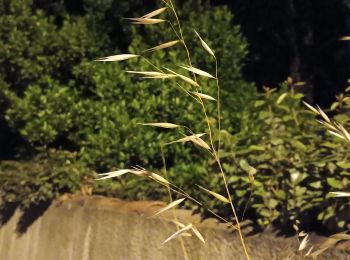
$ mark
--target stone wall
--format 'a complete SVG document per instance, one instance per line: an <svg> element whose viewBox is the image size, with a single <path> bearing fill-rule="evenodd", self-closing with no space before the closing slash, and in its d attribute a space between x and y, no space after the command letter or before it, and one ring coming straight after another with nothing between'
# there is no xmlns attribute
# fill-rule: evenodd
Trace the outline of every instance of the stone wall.
<svg viewBox="0 0 350 260"><path fill-rule="evenodd" d="M166 214L156 218L151 218L150 215L165 204L158 202L127 202L115 199L94 196L92 197L75 197L62 201L56 202L23 233L18 233L16 229L22 212L16 211L12 218L0 229L0 259L5 260L119 260L139 260L184 259L183 253L179 240L173 240L162 246L164 240L176 231L176 227L170 220L172 216L171 211ZM195 224L203 235L206 241L205 245L195 237L183 237L190 259L200 260L209 259L219 260L224 259L245 259L236 232L232 232L223 224L219 224L214 220L207 220L201 223L198 216L191 216L190 211L178 210L176 212L182 222ZM276 237L273 233L265 232L265 233L245 237L252 259L260 260L285 259L303 259L297 252L298 244L296 238ZM332 249L327 252L318 259L350 259L347 251Z"/></svg>

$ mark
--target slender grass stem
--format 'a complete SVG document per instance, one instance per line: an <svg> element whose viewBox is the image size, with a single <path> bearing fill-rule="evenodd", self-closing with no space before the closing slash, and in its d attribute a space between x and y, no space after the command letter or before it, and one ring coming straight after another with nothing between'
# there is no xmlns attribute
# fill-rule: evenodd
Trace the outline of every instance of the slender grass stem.
<svg viewBox="0 0 350 260"><path fill-rule="evenodd" d="M170 180L169 179L167 172L165 156L163 146L161 146L161 154L163 165L163 171L166 178L166 179ZM189 258L184 242L182 237L180 237L180 244L184 255L184 259L187 260L189 260ZM169 185L166 185L170 202L170 203L174 201L173 200L171 190ZM178 222L178 219L174 208L173 207L172 212L174 220ZM180 230L179 226L177 224L176 226L177 230Z"/></svg>

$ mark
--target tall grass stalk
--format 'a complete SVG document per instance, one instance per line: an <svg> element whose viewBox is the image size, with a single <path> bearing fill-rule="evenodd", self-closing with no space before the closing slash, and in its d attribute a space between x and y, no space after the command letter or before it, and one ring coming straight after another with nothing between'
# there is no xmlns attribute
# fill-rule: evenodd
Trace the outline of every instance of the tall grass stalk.
<svg viewBox="0 0 350 260"><path fill-rule="evenodd" d="M162 0L164 7L156 10L139 18L128 18L133 24L152 25L164 22L168 22L177 39L173 41L161 44L145 51L160 51L173 46L179 43L184 47L189 65L183 68L191 72L189 77L177 73L167 68L161 68L157 66L145 57L140 55L155 71L144 72L140 71L128 71L128 72L144 76L144 78L175 80L181 80L185 83L194 86L194 92L189 91L176 82L176 86L193 98L199 103L206 123L207 131L209 135L209 146L201 137L205 134L195 134L188 127L172 123L163 122L151 123L145 123L145 125L170 129L179 129L184 128L192 134L167 144L191 142L208 152L214 160L218 167L225 187L227 198L219 194L201 187L200 188L224 203L229 203L231 208L234 219L229 221L221 217L210 209L204 208L209 212L222 221L228 223L238 231L240 240L246 259L250 259L244 240L239 219L236 212L228 186L226 176L220 161L221 129L220 98L220 86L218 76L218 61L214 53L207 44L196 31L194 31L198 38L203 48L213 57L215 64L215 77L217 92L216 100L208 95L199 92L200 88L197 77L204 76L210 77L211 75L194 67L191 59L191 55L185 39L183 33L180 20L172 0ZM204 205L190 196L180 188L170 183L167 175L164 151L162 146L161 150L163 163L163 174L166 179L155 173L151 172L139 167L135 167L131 169L124 169L108 173L102 174L100 179L110 178L120 176L124 174L129 173L139 176L149 177L160 184L167 187L169 196L170 204L173 200L171 192L179 194L199 205ZM203 99L213 100L217 102L217 116L218 132L217 137L218 143L215 147L214 134ZM186 226L180 223L180 226L177 225L177 232L168 238L164 243L174 238L179 237L185 259L189 259L185 247L181 235L187 233L190 229L201 241L205 241L197 229L191 224ZM119 61L134 58L138 58L139 54L121 54L98 59L98 61ZM166 11L175 18L176 26L170 21L156 18L155 17ZM178 222L175 211L173 211L174 221Z"/></svg>

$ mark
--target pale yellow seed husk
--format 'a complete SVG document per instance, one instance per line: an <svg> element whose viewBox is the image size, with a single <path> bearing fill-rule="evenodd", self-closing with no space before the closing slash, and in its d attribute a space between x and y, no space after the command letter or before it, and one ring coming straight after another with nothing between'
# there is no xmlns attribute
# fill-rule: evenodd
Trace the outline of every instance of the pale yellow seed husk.
<svg viewBox="0 0 350 260"><path fill-rule="evenodd" d="M180 41L178 40L173 41L167 42L151 48L146 50L144 50L144 52L151 51L155 51L167 48L169 48L175 45Z"/></svg>
<svg viewBox="0 0 350 260"><path fill-rule="evenodd" d="M160 14L164 12L167 8L168 7L162 7L164 8L160 8L149 13L144 15L144 16L141 17L143 18L151 18Z"/></svg>
<svg viewBox="0 0 350 260"><path fill-rule="evenodd" d="M177 73L171 70L166 68L168 71L182 79L184 81L190 84L191 85L196 86L194 87L199 87L199 84L193 80L187 77Z"/></svg>
<svg viewBox="0 0 350 260"><path fill-rule="evenodd" d="M132 24L147 25L157 24L160 23L165 22L165 20L161 19L148 18L144 18L140 17L142 18L125 18L126 20L130 20Z"/></svg>
<svg viewBox="0 0 350 260"><path fill-rule="evenodd" d="M193 94L201 98L201 99L205 99L209 100L216 101L216 99L206 94L201 93L197 92L192 92Z"/></svg>
<svg viewBox="0 0 350 260"><path fill-rule="evenodd" d="M336 197L350 197L350 192L330 192L330 194L334 195Z"/></svg>
<svg viewBox="0 0 350 260"><path fill-rule="evenodd" d="M225 197L215 192L209 190L201 186L197 185L198 187L207 192L219 200L225 203L230 203L230 201Z"/></svg>
<svg viewBox="0 0 350 260"><path fill-rule="evenodd" d="M192 72L198 75L210 78L215 79L215 77L211 75L211 74L207 72L191 66L179 66L182 68Z"/></svg>
<svg viewBox="0 0 350 260"><path fill-rule="evenodd" d="M199 240L205 244L205 241L203 237L199 231L195 226L192 226L192 230L195 235L196 235Z"/></svg>
<svg viewBox="0 0 350 260"><path fill-rule="evenodd" d="M117 55L109 56L97 59L94 61L120 61L127 60L133 58L139 57L139 55L131 54L121 54Z"/></svg>
<svg viewBox="0 0 350 260"><path fill-rule="evenodd" d="M172 208L173 208L181 203L186 199L184 198L183 198L172 202L165 207L155 212L156 213L152 216L156 216Z"/></svg>
<svg viewBox="0 0 350 260"><path fill-rule="evenodd" d="M177 237L181 234L184 233L192 228L192 224L190 224L181 229L176 232L164 241L162 244L163 245L169 241Z"/></svg>
<svg viewBox="0 0 350 260"><path fill-rule="evenodd" d="M215 57L215 54L214 53L208 45L201 37L196 30L195 32L197 36L200 40L201 43L203 47L208 53L214 57Z"/></svg>
<svg viewBox="0 0 350 260"><path fill-rule="evenodd" d="M151 126L163 128L167 128L171 129L172 128L177 128L182 126L176 124L170 123L139 123L142 125L147 126Z"/></svg>
<svg viewBox="0 0 350 260"><path fill-rule="evenodd" d="M319 115L320 114L318 110L309 104L307 102L303 101L303 104L306 106L312 111L316 114Z"/></svg>

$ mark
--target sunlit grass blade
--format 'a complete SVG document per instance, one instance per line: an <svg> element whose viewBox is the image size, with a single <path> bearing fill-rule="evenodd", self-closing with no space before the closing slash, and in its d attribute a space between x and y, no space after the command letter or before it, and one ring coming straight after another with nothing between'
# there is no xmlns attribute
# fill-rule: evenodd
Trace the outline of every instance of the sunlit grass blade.
<svg viewBox="0 0 350 260"><path fill-rule="evenodd" d="M160 8L149 13L142 16L142 18L152 18L164 12L167 8L168 7L162 7L164 8Z"/></svg>
<svg viewBox="0 0 350 260"><path fill-rule="evenodd" d="M96 59L95 61L120 61L127 60L133 58L139 57L141 55L129 54L120 54L118 55L109 56L105 57Z"/></svg>
<svg viewBox="0 0 350 260"><path fill-rule="evenodd" d="M149 25L161 23L166 21L167 20L159 19L150 18L146 18L140 17L142 18L123 18L130 21L131 21L132 24L147 25Z"/></svg>
<svg viewBox="0 0 350 260"><path fill-rule="evenodd" d="M201 147L206 148L204 149L210 150L210 146L203 140L200 137L204 135L205 134L194 134L196 135L187 136L183 138L167 143L167 145L175 143L182 143L189 142L189 141L194 143Z"/></svg>
<svg viewBox="0 0 350 260"><path fill-rule="evenodd" d="M166 75L164 73L153 71L127 71L125 72L133 74L137 74L153 77Z"/></svg>
<svg viewBox="0 0 350 260"><path fill-rule="evenodd" d="M130 172L130 169L122 169L120 170L114 171L106 173L99 174L100 176L104 176L96 179L96 180L100 180L112 178L121 176L125 174Z"/></svg>
<svg viewBox="0 0 350 260"><path fill-rule="evenodd" d="M174 220L170 221L173 222L173 223L181 228L185 227L185 225L184 224L179 222L179 221Z"/></svg>
<svg viewBox="0 0 350 260"><path fill-rule="evenodd" d="M348 131L343 127L344 126L339 123L336 123L336 125L339 129L344 137L349 141L350 141L350 135Z"/></svg>
<svg viewBox="0 0 350 260"><path fill-rule="evenodd" d="M305 249L309 241L309 234L307 234L302 240L299 246L298 250L301 251Z"/></svg>
<svg viewBox="0 0 350 260"><path fill-rule="evenodd" d="M143 51L143 52L154 51L160 50L162 49L169 48L175 45L180 41L178 40L173 41L167 42L151 48Z"/></svg>
<svg viewBox="0 0 350 260"><path fill-rule="evenodd" d="M192 237L192 234L185 232L186 233L182 233L178 236L181 237Z"/></svg>
<svg viewBox="0 0 350 260"><path fill-rule="evenodd" d="M303 104L308 107L311 111L318 115L320 114L318 110L309 104L307 102L303 101Z"/></svg>
<svg viewBox="0 0 350 260"><path fill-rule="evenodd" d="M317 109L319 113L326 122L331 123L330 119L329 118L319 106L317 106Z"/></svg>
<svg viewBox="0 0 350 260"><path fill-rule="evenodd" d="M194 87L199 87L199 84L193 80L188 77L182 75L175 72L171 70L166 68L168 71L182 79L184 81L190 84L191 85L196 86Z"/></svg>
<svg viewBox="0 0 350 260"><path fill-rule="evenodd" d="M314 248L314 246L311 246L307 252L304 256L304 257L308 257L311 253Z"/></svg>
<svg viewBox="0 0 350 260"><path fill-rule="evenodd" d="M176 124L170 123L138 123L145 126L151 126L163 128L169 128L169 129L181 127L181 126Z"/></svg>
<svg viewBox="0 0 350 260"><path fill-rule="evenodd" d="M331 194L335 197L350 197L350 192L330 192L330 194Z"/></svg>
<svg viewBox="0 0 350 260"><path fill-rule="evenodd" d="M164 74L162 75L156 76L152 76L140 77L143 79L168 79L175 78L178 76L171 74Z"/></svg>
<svg viewBox="0 0 350 260"><path fill-rule="evenodd" d="M194 226L192 226L192 230L195 235L196 235L198 239L202 241L204 244L205 242L205 241L203 237L196 227Z"/></svg>
<svg viewBox="0 0 350 260"><path fill-rule="evenodd" d="M333 125L321 120L316 120L317 122L323 125L327 128L334 131L340 131L334 126Z"/></svg>
<svg viewBox="0 0 350 260"><path fill-rule="evenodd" d="M209 100L216 101L216 99L206 94L201 93L197 92L192 92L193 94L201 98L201 99L205 99Z"/></svg>
<svg viewBox="0 0 350 260"><path fill-rule="evenodd" d="M328 130L329 133L335 136L345 140L346 138L340 134L334 131L330 130Z"/></svg>
<svg viewBox="0 0 350 260"><path fill-rule="evenodd" d="M198 33L198 32L194 30L195 33L200 40L201 43L203 47L208 53L214 57L215 57L215 54L214 53L208 45L201 37Z"/></svg>
<svg viewBox="0 0 350 260"><path fill-rule="evenodd" d="M186 199L184 198L183 198L172 202L165 207L155 212L156 213L152 216L156 216L174 207L178 205Z"/></svg>
<svg viewBox="0 0 350 260"><path fill-rule="evenodd" d="M216 78L210 74L209 73L194 67L190 66L179 66L182 68L192 72L198 75L214 79Z"/></svg>
<svg viewBox="0 0 350 260"><path fill-rule="evenodd" d="M192 224L190 224L181 229L176 232L164 241L162 244L163 245L169 241L177 237L181 234L184 233L192 228Z"/></svg>
<svg viewBox="0 0 350 260"><path fill-rule="evenodd" d="M198 134L184 137L185 138L178 139L178 140L167 143L167 144L180 143L184 143L190 141L194 138L197 137L199 138L205 135L204 133L200 133L202 134Z"/></svg>
<svg viewBox="0 0 350 260"><path fill-rule="evenodd" d="M230 201L225 197L219 194L209 190L199 185L196 185L200 188L213 196L222 202L226 203L230 203Z"/></svg>

